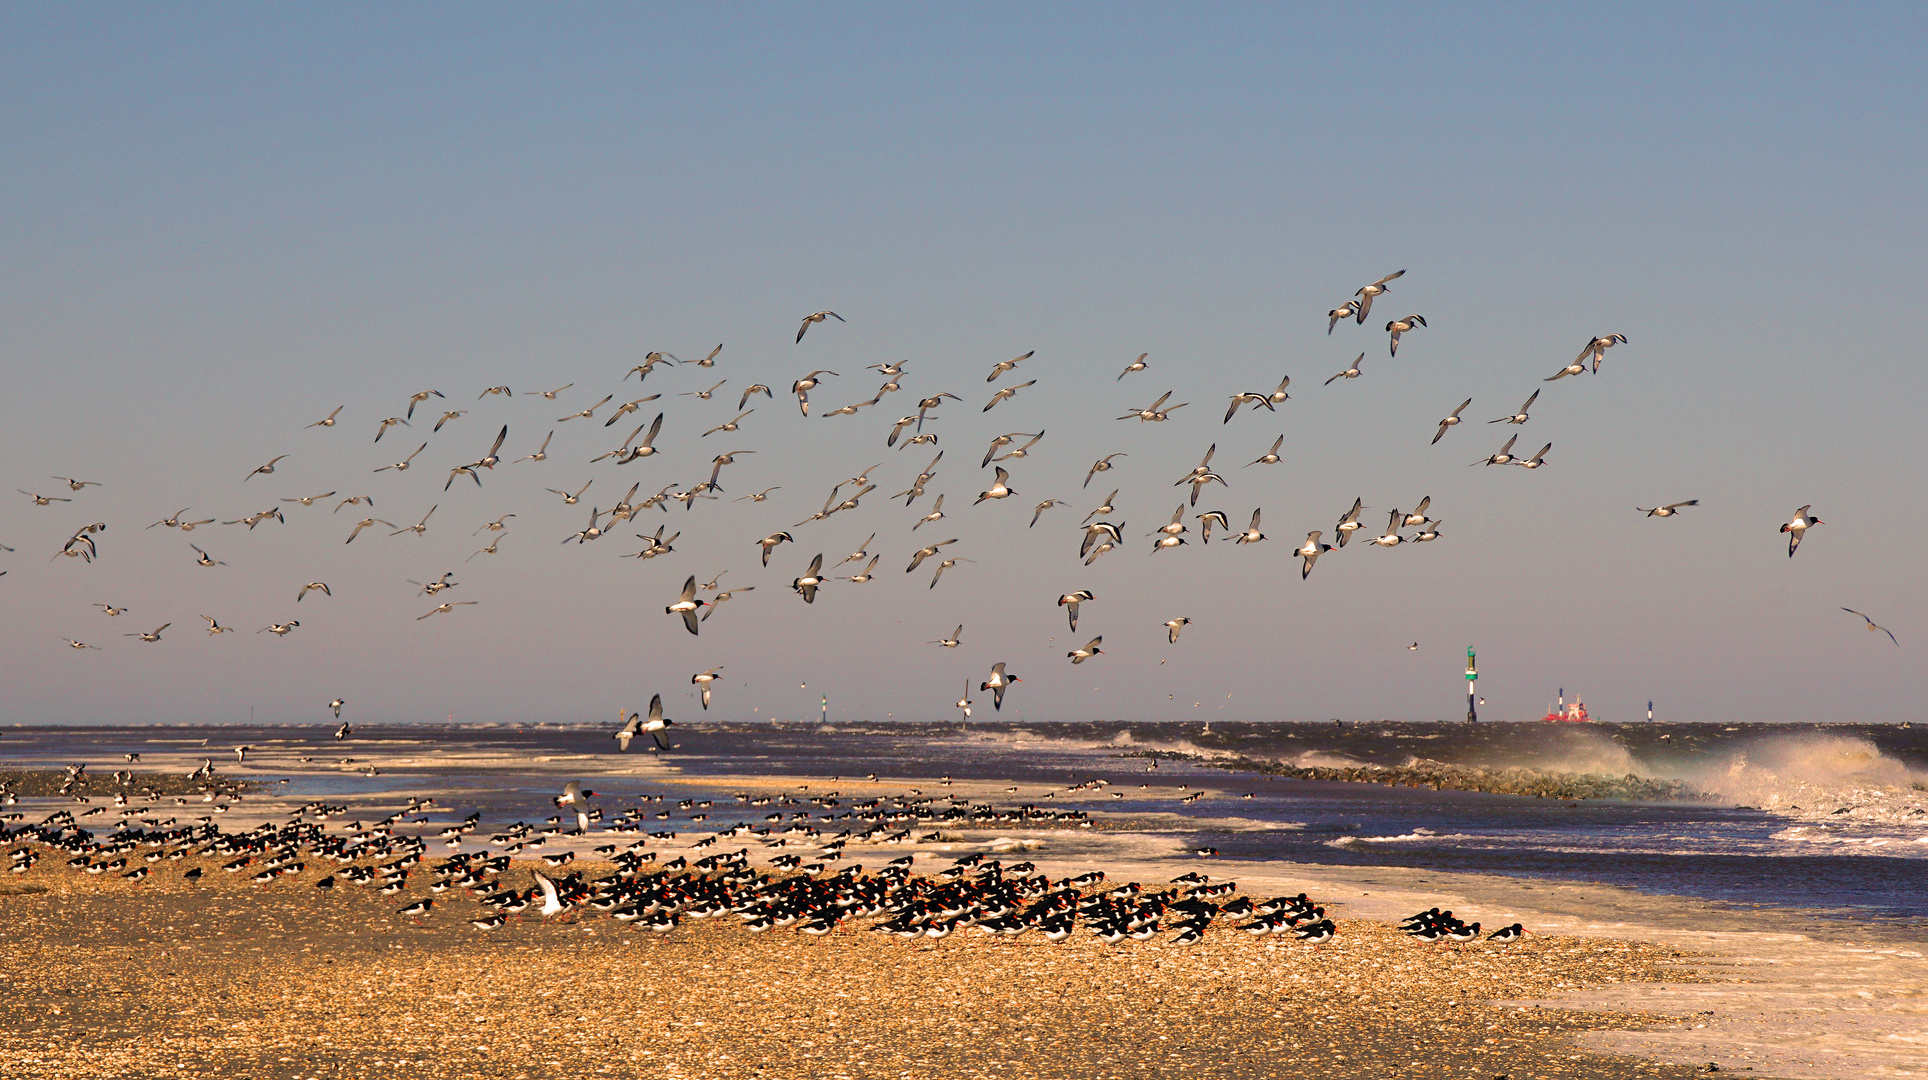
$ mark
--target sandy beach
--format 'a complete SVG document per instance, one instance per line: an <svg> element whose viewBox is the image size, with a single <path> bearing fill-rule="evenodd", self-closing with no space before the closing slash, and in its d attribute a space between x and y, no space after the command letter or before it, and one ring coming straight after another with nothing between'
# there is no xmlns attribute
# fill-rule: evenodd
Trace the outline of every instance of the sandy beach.
<svg viewBox="0 0 1928 1080"><path fill-rule="evenodd" d="M423 888L388 898L353 886L316 890L317 869L257 886L208 862L201 884L182 881L186 859L139 883L77 874L53 859L2 884L0 1047L12 1077L531 1077L644 1074L691 1077L1200 1077L1677 1077L1705 1068L1584 1049L1574 1040L1590 1033L1683 1027L1681 1019L1628 1007L1605 1013L1527 1004L1582 987L1654 986L1687 978L1681 949L1637 941L1536 934L1512 948L1422 946L1377 920L1341 919L1336 939L1320 949L1219 930L1188 950L1156 942L1106 945L1085 932L1054 946L1031 935L1010 943L964 929L944 940L907 942L846 927L819 939L784 930L752 936L733 917L687 921L669 934L648 933L599 916L521 917L486 935L466 923L484 910L460 892L443 893L425 919L394 914ZM506 878L527 882L521 863Z"/></svg>

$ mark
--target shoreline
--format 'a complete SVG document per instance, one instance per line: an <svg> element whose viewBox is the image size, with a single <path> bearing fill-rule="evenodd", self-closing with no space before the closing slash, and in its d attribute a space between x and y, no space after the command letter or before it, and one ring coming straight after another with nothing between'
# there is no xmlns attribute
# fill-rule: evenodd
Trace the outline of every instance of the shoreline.
<svg viewBox="0 0 1928 1080"><path fill-rule="evenodd" d="M1026 859L1058 878L1093 868L1156 888L1181 867L1232 876L1244 896L1309 891L1341 926L1338 939L1319 950L1214 929L1204 943L1182 951L1158 942L1105 945L1083 931L1061 946L961 933L930 946L842 928L818 940L783 931L754 936L722 919L687 923L668 935L646 934L599 916L554 922L522 917L486 936L466 926L481 906L446 894L422 921L393 914L425 888L386 898L352 886L314 890L323 867L261 886L217 872L212 857L170 862L143 884L77 874L54 859L0 884L0 919L13 950L0 967L14 994L0 1025L0 1050L23 1076L363 1076L368 1053L413 1076L516 1076L593 1072L609 1059L498 1039L463 1048L436 1034L434 1058L411 1058L386 1016L418 1035L534 1025L553 1040L633 1028L636 1042L616 1036L629 1064L693 1076L850 1076L935 1070L958 1076L1472 1076L1675 1077L1718 1068L1805 1080L1928 1075L1928 1054L1904 1041L1920 1019L1921 954L1864 926L1816 926L1818 934L1747 930L1749 922L1799 916L1588 884L1450 872L1186 859L1176 838L1080 831L1081 853L1060 852L1064 829L975 829L934 843L854 844L849 857L868 863L911 852L926 874L967 851ZM1428 946L1397 935L1387 923L1435 904L1494 925L1522 920L1532 936L1509 948ZM849 1036L769 1041L772 1021L835 1023ZM272 1034L216 1001L297 1010ZM1049 1066L998 1049L1029 1040L1057 1048ZM554 988L572 980L606 988L596 1003ZM691 989L657 970L673 956L681 973L704 972ZM346 1014L380 1031L338 1032L324 1018ZM645 1033L664 1014L679 1037L653 1044ZM927 1002L871 992L906 980ZM199 863L209 871L200 886L180 881L180 870ZM166 1003L182 994L202 1004L174 1016ZM957 995L965 988L1002 987L982 1002ZM609 837L600 833L554 845L570 851ZM516 860L509 875L523 883L537 862ZM200 1030L206 1016L247 1039ZM458 1018L450 1008L487 1001L487 1010ZM1094 1020L1091 986L1111 988ZM1199 1020L1181 1033L1169 1025L1174 1014ZM717 982L729 970L755 985ZM839 1044L868 1057L834 1057ZM1895 969L1871 982L1869 966ZM828 1017L830 1000L853 1004Z"/></svg>

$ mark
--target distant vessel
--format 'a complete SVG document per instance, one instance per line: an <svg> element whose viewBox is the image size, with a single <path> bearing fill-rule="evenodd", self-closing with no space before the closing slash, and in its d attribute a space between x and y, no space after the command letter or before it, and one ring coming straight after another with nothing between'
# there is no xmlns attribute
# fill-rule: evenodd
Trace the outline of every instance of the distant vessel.
<svg viewBox="0 0 1928 1080"><path fill-rule="evenodd" d="M1592 721L1584 705L1576 696L1575 702L1569 704L1564 701L1564 688L1559 690L1559 703L1541 719L1545 722L1563 722L1582 723Z"/></svg>

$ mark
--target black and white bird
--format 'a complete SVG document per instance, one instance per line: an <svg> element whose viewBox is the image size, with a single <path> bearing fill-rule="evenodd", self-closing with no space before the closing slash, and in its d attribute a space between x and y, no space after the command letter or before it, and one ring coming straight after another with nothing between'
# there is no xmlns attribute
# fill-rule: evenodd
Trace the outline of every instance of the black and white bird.
<svg viewBox="0 0 1928 1080"><path fill-rule="evenodd" d="M1023 681L1018 677L1006 674L1007 662L1001 661L993 664L990 675L980 686L981 691L987 690L993 693L994 711L1000 710L1005 693L1010 685Z"/></svg>
<svg viewBox="0 0 1928 1080"><path fill-rule="evenodd" d="M1102 655L1101 643L1104 637L1100 636L1094 638L1081 648L1071 651L1066 654L1071 660L1074 665L1079 664L1097 655Z"/></svg>
<svg viewBox="0 0 1928 1080"><path fill-rule="evenodd" d="M1398 346L1402 336L1416 327L1428 326L1424 316L1414 315L1409 315L1401 319L1390 321L1386 324L1386 331L1389 335L1391 356L1396 356Z"/></svg>
<svg viewBox="0 0 1928 1080"><path fill-rule="evenodd" d="M1624 344L1628 341L1625 336L1617 333L1592 338L1582 350L1575 362L1592 361L1592 372L1598 373L1605 351L1618 344Z"/></svg>
<svg viewBox="0 0 1928 1080"><path fill-rule="evenodd" d="M1302 580L1308 578L1317 559L1322 553L1331 550L1331 546L1319 542L1323 530L1314 530L1308 533L1305 543L1293 552L1302 558Z"/></svg>
<svg viewBox="0 0 1928 1080"><path fill-rule="evenodd" d="M1094 594L1086 589L1060 595L1057 601L1058 606L1064 607L1067 612L1070 630L1076 632L1081 604L1090 601L1094 598Z"/></svg>
<svg viewBox="0 0 1928 1080"><path fill-rule="evenodd" d="M799 593L807 603L813 603L817 591L824 581L822 574L823 555L819 553L813 559L806 573L793 580L793 589Z"/></svg>
<svg viewBox="0 0 1928 1080"><path fill-rule="evenodd" d="M1366 354L1362 352L1348 368L1328 378L1324 384L1328 386L1333 382L1341 378L1354 379L1360 377L1361 372L1360 367Z"/></svg>
<svg viewBox="0 0 1928 1080"><path fill-rule="evenodd" d="M707 711L712 694L712 687L718 677L715 673L721 670L724 665L719 665L705 671L692 675L691 683L699 688L702 708Z"/></svg>
<svg viewBox="0 0 1928 1080"><path fill-rule="evenodd" d="M1470 396L1458 407L1453 410L1450 414L1439 421L1439 427L1431 443L1436 444L1450 428L1462 423L1460 414L1472 403Z"/></svg>
<svg viewBox="0 0 1928 1080"><path fill-rule="evenodd" d="M814 324L822 323L828 318L834 318L841 322L846 322L843 317L833 311L824 310L812 313L803 318L794 342L799 343L810 326Z"/></svg>
<svg viewBox="0 0 1928 1080"><path fill-rule="evenodd" d="M708 602L696 599L696 582L693 574L687 580L677 601L666 607L666 613L680 615L690 633L694 635L699 634L699 623L697 612L700 608L708 606ZM765 565L767 565L767 547ZM781 534L787 539L787 534Z"/></svg>
<svg viewBox="0 0 1928 1080"><path fill-rule="evenodd" d="M1789 535L1788 556L1791 558L1802 541L1807 530L1813 526L1826 523L1817 517L1810 514L1811 503L1798 509L1791 520L1780 527L1779 531Z"/></svg>
<svg viewBox="0 0 1928 1080"><path fill-rule="evenodd" d="M1512 463L1515 459L1511 452L1518 436L1514 435L1508 439L1498 452L1479 462L1470 463L1474 465L1502 465Z"/></svg>
<svg viewBox="0 0 1928 1080"><path fill-rule="evenodd" d="M1663 518L1675 516L1680 508L1698 505L1699 499L1692 499L1679 502L1657 506L1653 508L1641 508L1636 506L1636 511L1650 517L1658 517Z"/></svg>
<svg viewBox="0 0 1928 1080"><path fill-rule="evenodd" d="M1351 305L1357 308L1355 318L1361 326L1369 313L1374 298L1389 291L1387 283L1404 275L1407 270L1401 269L1361 288L1355 293L1356 301ZM1329 334L1331 329L1329 324Z"/></svg>
<svg viewBox="0 0 1928 1080"><path fill-rule="evenodd" d="M1505 423L1519 425L1526 423L1530 418L1529 411L1541 391L1536 389L1523 404L1517 413L1490 421L1487 423Z"/></svg>

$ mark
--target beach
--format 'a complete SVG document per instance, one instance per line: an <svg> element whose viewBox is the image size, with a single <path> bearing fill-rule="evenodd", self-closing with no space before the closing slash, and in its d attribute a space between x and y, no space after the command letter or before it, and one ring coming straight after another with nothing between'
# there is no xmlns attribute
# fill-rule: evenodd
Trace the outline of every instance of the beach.
<svg viewBox="0 0 1928 1080"><path fill-rule="evenodd" d="M815 940L785 929L752 936L730 919L688 920L670 934L647 933L598 916L548 921L529 914L485 935L466 923L484 910L471 899L443 899L421 920L394 915L404 900L348 886L316 890L317 870L255 886L209 862L203 884L188 885L175 868L140 883L74 873L52 861L0 885L0 919L8 942L1 959L0 1049L11 1077L541 1077L610 1074L703 1077L1179 1077L1678 1077L1697 1069L1578 1047L1581 1033L1683 1026L1678 1018L1633 1009L1606 1013L1507 1002L1547 997L1580 986L1651 985L1683 979L1687 957L1673 947L1631 941L1535 934L1516 946L1434 947L1412 941L1383 923L1343 918L1334 941L1318 948L1218 931L1188 950L1132 941L1111 947L1084 933L1056 946L1032 936L1009 943L965 930L929 944L845 929Z"/></svg>
<svg viewBox="0 0 1928 1080"><path fill-rule="evenodd" d="M1 818L39 861L0 880L0 1044L9 1077L533 1077L637 1074L696 1077L1668 1077L1720 1071L1811 1080L1928 1076L1928 969L1907 883L1915 873L1909 821L1841 814L1825 827L1703 805L1547 798L1229 772L1213 763L1125 756L1112 733L973 732L750 727L692 730L671 755L610 754L593 728L365 730L345 754L323 733L270 729L20 730L9 739L19 791L58 787L55 765L141 749L145 767L178 779L223 744L252 744L247 762L220 770L220 793L162 796L138 788L123 808L103 771L82 798L27 794ZM615 872L608 853L626 846L656 860L636 869L713 877L696 860L741 851L748 871L788 881L787 856L876 872L905 855L926 881L977 858L1055 882L1102 871L1086 898L1137 882L1147 898L1202 878L1255 900L1307 893L1337 925L1327 944L1239 932L1245 916L1220 915L1195 945L1176 945L1176 930L1107 945L1087 920L1059 944L1034 927L1007 939L965 923L940 940L868 932L885 914L848 918L818 937L788 926L753 934L739 915L688 916L661 934L583 907L544 919L533 907L484 932L469 923L491 911L461 887L431 892L432 869L452 858L508 860L498 888L529 889L535 870L599 880ZM181 829L260 838L293 827L308 838L287 854L304 869L254 880L267 857L225 873L238 851L145 860L202 846ZM90 875L23 831L48 826L71 842L174 829L174 841L114 844L126 865ZM1397 932L1401 919L1432 906L1484 925L1479 942L1427 944ZM413 850L422 860L393 895L349 883L348 870L389 863ZM552 798L570 778L585 778L597 820L575 834ZM1878 799L1856 789L1855 805L1906 807L1912 788ZM951 772L911 772L910 755L934 752ZM1529 932L1510 946L1483 937L1516 921ZM1834 890L1781 888L1806 868ZM356 848L351 863L316 850L317 839ZM1816 862L1817 838L1833 838L1840 853ZM419 918L398 912L426 898L435 906Z"/></svg>

